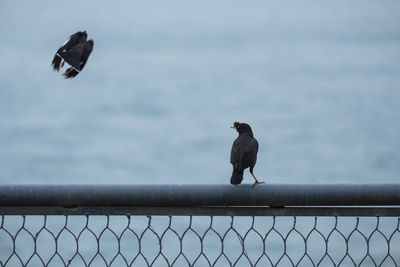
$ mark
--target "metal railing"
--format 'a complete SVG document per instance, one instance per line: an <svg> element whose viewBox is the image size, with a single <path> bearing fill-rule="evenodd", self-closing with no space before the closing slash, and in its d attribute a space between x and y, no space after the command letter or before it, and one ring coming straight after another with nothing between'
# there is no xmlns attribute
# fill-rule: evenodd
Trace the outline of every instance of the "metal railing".
<svg viewBox="0 0 400 267"><path fill-rule="evenodd" d="M241 266L400 266L400 185L287 185L272 184L253 187L247 185L86 185L0 185L0 266Z"/></svg>

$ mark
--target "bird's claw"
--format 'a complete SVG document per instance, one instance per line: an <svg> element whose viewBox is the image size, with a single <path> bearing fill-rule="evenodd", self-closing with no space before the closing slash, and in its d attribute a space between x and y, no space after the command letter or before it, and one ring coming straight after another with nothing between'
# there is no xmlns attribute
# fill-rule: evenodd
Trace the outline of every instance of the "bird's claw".
<svg viewBox="0 0 400 267"><path fill-rule="evenodd" d="M253 183L252 187L256 186L258 184L263 184L266 182L263 181L261 182L257 180Z"/></svg>

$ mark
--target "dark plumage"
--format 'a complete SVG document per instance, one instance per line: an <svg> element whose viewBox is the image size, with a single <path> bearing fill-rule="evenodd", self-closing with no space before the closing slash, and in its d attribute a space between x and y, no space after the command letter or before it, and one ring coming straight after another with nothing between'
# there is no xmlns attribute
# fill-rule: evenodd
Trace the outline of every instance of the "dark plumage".
<svg viewBox="0 0 400 267"><path fill-rule="evenodd" d="M93 49L94 44L93 40L87 40L87 35L86 31L81 31L75 33L71 35L69 40L62 45L57 51L53 59L52 64L54 70L59 71L63 66L66 61L71 67L68 68L63 75L67 78L71 78L76 76L84 67Z"/></svg>
<svg viewBox="0 0 400 267"><path fill-rule="evenodd" d="M245 169L249 167L251 173L255 180L254 185L263 183L265 182L259 182L253 173L253 170L257 160L258 144L257 140L254 138L253 133L251 128L248 124L244 123L235 122L231 128L236 129L239 135L233 143L231 153L230 161L233 166L233 170L230 182L236 185L241 183L243 179L243 173Z"/></svg>

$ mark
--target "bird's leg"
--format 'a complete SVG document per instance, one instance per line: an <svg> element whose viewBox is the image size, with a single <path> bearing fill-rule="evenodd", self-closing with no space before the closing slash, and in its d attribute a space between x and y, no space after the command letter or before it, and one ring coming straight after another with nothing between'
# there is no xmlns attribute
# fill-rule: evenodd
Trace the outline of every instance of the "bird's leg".
<svg viewBox="0 0 400 267"><path fill-rule="evenodd" d="M262 184L266 182L262 181L263 182L258 181L258 180L253 173L254 172L250 172L253 177L254 177L255 181L252 186L253 187L258 184Z"/></svg>
<svg viewBox="0 0 400 267"><path fill-rule="evenodd" d="M61 68L63 68L65 61L63 59L61 63Z"/></svg>

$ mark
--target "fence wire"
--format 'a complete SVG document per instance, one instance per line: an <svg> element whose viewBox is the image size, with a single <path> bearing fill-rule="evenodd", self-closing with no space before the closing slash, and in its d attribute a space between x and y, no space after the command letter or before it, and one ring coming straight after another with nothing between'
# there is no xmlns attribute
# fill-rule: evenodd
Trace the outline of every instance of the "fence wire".
<svg viewBox="0 0 400 267"><path fill-rule="evenodd" d="M235 216L107 216L14 216L2 215L0 227L0 266L176 266L325 266L400 266L400 217L284 217L262 216L249 217Z"/></svg>

